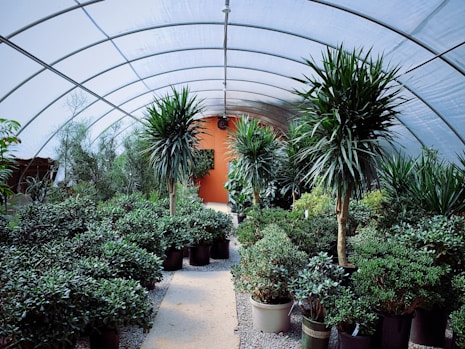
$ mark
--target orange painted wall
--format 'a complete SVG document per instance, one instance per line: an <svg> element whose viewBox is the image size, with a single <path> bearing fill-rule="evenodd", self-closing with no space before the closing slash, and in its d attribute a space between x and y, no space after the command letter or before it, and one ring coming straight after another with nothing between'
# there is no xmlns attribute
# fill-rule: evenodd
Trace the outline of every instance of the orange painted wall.
<svg viewBox="0 0 465 349"><path fill-rule="evenodd" d="M209 175L206 175L196 183L200 185L199 192L199 196L206 202L228 203L228 193L224 186L225 182L227 181L228 167L227 145L226 142L229 133L235 131L234 118L229 119L228 127L226 130L222 130L217 127L217 117L210 117L203 119L206 121L204 125L207 135L202 135L201 145L200 149L214 149L214 169L210 170Z"/></svg>

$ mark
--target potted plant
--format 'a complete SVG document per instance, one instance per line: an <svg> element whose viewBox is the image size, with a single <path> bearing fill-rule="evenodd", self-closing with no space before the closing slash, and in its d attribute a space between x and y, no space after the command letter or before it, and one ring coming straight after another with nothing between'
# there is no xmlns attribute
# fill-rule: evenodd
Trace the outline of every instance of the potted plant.
<svg viewBox="0 0 465 349"><path fill-rule="evenodd" d="M289 313L292 305L292 298L288 287L289 281L304 265L307 255L303 252L298 250L281 228L272 223L263 230L263 238L253 245L245 247L241 246L239 252L241 259L240 264L233 265L231 269L236 290L249 293L252 306L252 318L254 328L266 332L276 332L287 331L290 325Z"/></svg>
<svg viewBox="0 0 465 349"><path fill-rule="evenodd" d="M431 299L440 299L441 295L437 291L437 287L447 272L447 268L435 265L433 255L430 250L413 248L400 243L394 239L369 239L355 245L353 258L358 268L357 272L352 275L352 284L356 293L364 295L369 303L374 308L381 318L377 331L377 344L380 349L403 349L408 347L412 317L415 310Z"/></svg>
<svg viewBox="0 0 465 349"><path fill-rule="evenodd" d="M465 348L465 275L461 274L454 277L452 284L457 295L457 303L456 308L450 315L450 325L453 332L453 347L463 349Z"/></svg>
<svg viewBox="0 0 465 349"><path fill-rule="evenodd" d="M108 241L102 244L101 249L103 258L108 261L116 277L131 279L139 281L142 285L148 289L152 289L155 287L155 283L161 280L163 276L161 272L162 268L162 259L159 257L138 246L137 244L122 239L115 241Z"/></svg>
<svg viewBox="0 0 465 349"><path fill-rule="evenodd" d="M228 180L224 186L228 193L228 198L231 209L232 212L237 214L237 220L238 224L242 223L246 216L246 209L252 206L252 190L251 186L246 184L246 183L240 176L238 168L237 160L233 160L231 163L231 170L228 174Z"/></svg>
<svg viewBox="0 0 465 349"><path fill-rule="evenodd" d="M346 235L350 201L353 196L361 193L373 180L378 162L387 152L382 143L392 144L394 140L391 131L393 123L405 98L401 97L402 86L396 82L400 68L386 65L382 56L372 59L371 50L356 49L348 50L341 45L336 48L328 48L322 56L322 65L312 59L304 61L314 74L304 75L304 79L296 79L309 87L305 90L296 92L303 100L301 117L298 121L297 131L299 135L296 139L306 139L297 156L299 160L311 165L307 166L304 172L307 183L316 186L321 185L325 191L334 193L336 197L336 215L338 224L337 247L339 265L348 265L346 249Z"/></svg>
<svg viewBox="0 0 465 349"><path fill-rule="evenodd" d="M202 209L191 213L188 218L190 223L189 232L191 239L189 247L189 264L195 266L202 266L210 263L210 249L214 239L214 236L207 215L203 208Z"/></svg>
<svg viewBox="0 0 465 349"><path fill-rule="evenodd" d="M88 320L86 324L85 331L90 337L90 341L91 349L118 349L119 343L119 333L122 326L134 325L139 326L146 332L152 327L152 315L153 307L147 292L137 281L118 278L113 279L92 279L83 286L83 292L87 295L86 299L87 303L84 309L84 314Z"/></svg>
<svg viewBox="0 0 465 349"><path fill-rule="evenodd" d="M433 215L435 216L421 218L417 224L410 224L404 223L392 228L391 232L400 243L409 245L417 249L426 249L432 252L435 265L442 266L448 269L437 286L437 293L442 297L432 297L426 300L423 305L415 310L415 315L413 319L410 340L414 343L427 346L440 347L444 345L447 320L454 305L455 297L451 296L452 283L453 277L464 270L463 257L465 250L465 218L458 216Z"/></svg>
<svg viewBox="0 0 465 349"><path fill-rule="evenodd" d="M161 231L166 246L165 257L163 263L163 267L165 271L172 271L182 269L184 256L183 249L187 246L191 244L191 239L189 223L188 219L184 216L178 215L176 216L167 216L160 218L157 222L157 230Z"/></svg>
<svg viewBox="0 0 465 349"><path fill-rule="evenodd" d="M339 293L341 288L341 283L345 274L343 268L333 263L332 258L325 252L320 252L319 254L310 258L305 267L298 271L298 274L289 281L289 289L293 297L298 303L303 314L302 335L302 348L327 348L329 342L330 332L330 328L324 323L326 310L323 304L326 297Z"/></svg>
<svg viewBox="0 0 465 349"><path fill-rule="evenodd" d="M0 343L9 344L1 348L19 348L46 347L63 349L72 348L79 337L81 331L84 327L86 318L83 314L83 301L82 287L88 278L59 268L54 268L41 272L33 270L16 270L8 267L8 263L1 262L3 278L0 282Z"/></svg>
<svg viewBox="0 0 465 349"><path fill-rule="evenodd" d="M223 212L209 209L209 215L211 218L210 227L213 237L210 253L212 259L229 259L229 249L230 237L233 231L233 224L231 215L225 213Z"/></svg>
<svg viewBox="0 0 465 349"><path fill-rule="evenodd" d="M326 312L324 322L329 327L335 326L338 331L338 335L339 349L371 349L374 343L373 338L376 328L378 317L373 311L369 303L362 294L362 296L356 295L350 287L343 287L339 292L329 295L324 301L324 305Z"/></svg>

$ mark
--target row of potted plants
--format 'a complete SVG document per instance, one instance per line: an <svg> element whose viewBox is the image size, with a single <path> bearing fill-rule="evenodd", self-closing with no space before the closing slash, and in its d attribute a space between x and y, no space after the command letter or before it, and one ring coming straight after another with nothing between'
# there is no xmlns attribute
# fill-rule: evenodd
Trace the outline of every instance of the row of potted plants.
<svg viewBox="0 0 465 349"><path fill-rule="evenodd" d="M121 327L129 325L142 327L146 331L152 326L152 304L147 292L163 278L162 270L169 247L177 248L226 239L232 232L232 222L229 216L206 208L200 203L183 204L186 215L170 216L165 200L150 201L143 199L139 194L118 196L98 204L84 197L72 197L58 203L34 204L26 206L9 219L3 217L0 232L0 347L17 348L72 348L79 336L109 333L117 336ZM102 348L102 344L96 344L95 348Z"/></svg>
<svg viewBox="0 0 465 349"><path fill-rule="evenodd" d="M449 313L457 344L463 345L463 304L464 290L459 281L463 279L463 259L465 252L465 220L459 216L426 216L415 223L401 223L389 228L378 226L379 212L372 212L364 218L356 218L359 229L349 239L348 249L354 268L338 266L332 258L333 244L329 243L319 253L307 247L308 253L304 252L305 245L294 243L291 238L299 224L294 223L289 230L287 217L295 217L294 212L284 213L279 219L283 224L276 223L276 214L267 219L267 212L255 218L256 212L250 211L251 215L238 229L238 235L245 242L240 249L242 261L232 269L236 290L250 293L254 302L269 304L276 303L272 298L260 297L272 289L280 289L280 298L297 301L303 312L302 343L304 348L315 348L315 341L323 341L322 348L327 347L331 326L338 328L340 344L347 338L357 340L356 348L362 348L360 335L370 335L366 341L367 348L407 348L409 340L418 344L443 347ZM287 251L260 253L263 245L276 247L286 240ZM285 331L290 324L286 323L271 330L254 324L260 330L272 332ZM300 219L310 227L312 219L321 220L320 214L311 213L308 219ZM319 234L317 229L314 236L310 230L308 234L318 240ZM306 253L297 260L292 259L300 252ZM390 325L400 319L404 326ZM311 323L316 321L318 328L311 327ZM383 207L374 202L370 207ZM281 236L278 240L276 231L280 231ZM426 323L420 321L427 315Z"/></svg>

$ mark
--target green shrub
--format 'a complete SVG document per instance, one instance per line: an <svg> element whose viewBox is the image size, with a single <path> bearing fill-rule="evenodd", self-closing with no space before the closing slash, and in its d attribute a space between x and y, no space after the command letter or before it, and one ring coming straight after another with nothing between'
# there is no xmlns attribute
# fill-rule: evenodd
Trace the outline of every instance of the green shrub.
<svg viewBox="0 0 465 349"><path fill-rule="evenodd" d="M416 308L442 298L441 294L437 292L437 287L448 270L444 267L435 265L433 255L430 251L410 247L393 240L367 240L360 244L356 244L353 259L358 271L351 276L355 292L359 295L364 295L369 303L380 311L396 315L412 313Z"/></svg>
<svg viewBox="0 0 465 349"><path fill-rule="evenodd" d="M162 279L162 259L135 244L124 240L117 241L110 241L106 242L101 246L103 258L107 260L114 272L114 277L137 280L144 286L150 287Z"/></svg>
<svg viewBox="0 0 465 349"><path fill-rule="evenodd" d="M325 312L325 317L324 321L326 325L330 327L334 326L340 331L351 334L357 331L357 335L365 336L374 334L375 332L378 321L378 315L374 313L369 303L364 296L358 296L348 287L342 287L338 293L328 296L324 301Z"/></svg>
<svg viewBox="0 0 465 349"><path fill-rule="evenodd" d="M297 217L299 215L280 208L262 209L254 207L254 208L248 211L246 220L238 226L235 233L239 241L244 245L250 245L255 243L263 237L263 231L266 226L270 224L278 224L283 229L291 229L288 224L292 225L293 217Z"/></svg>
<svg viewBox="0 0 465 349"><path fill-rule="evenodd" d="M173 248L179 250L191 244L192 238L190 232L190 219L187 217L179 215L171 216L168 215L159 219L157 222L157 229L162 236L165 241L166 248Z"/></svg>
<svg viewBox="0 0 465 349"><path fill-rule="evenodd" d="M324 192L322 187L315 187L311 192L302 194L300 198L293 203L293 209L302 212L307 211L309 216L326 212L329 208L334 206L331 196Z"/></svg>
<svg viewBox="0 0 465 349"><path fill-rule="evenodd" d="M456 300L457 304L457 308L450 314L450 325L452 329L455 336L456 344L459 348L465 348L465 274L455 276L452 283L454 290L457 295Z"/></svg>
<svg viewBox="0 0 465 349"><path fill-rule="evenodd" d="M287 233L295 245L299 246L299 249L306 252L310 256L314 256L323 251L335 256L337 253L337 221L333 213L327 212L323 212L312 215L307 219L300 217L295 217L289 216L292 221L288 222L288 226Z"/></svg>
<svg viewBox="0 0 465 349"><path fill-rule="evenodd" d="M86 317L82 315L87 310L82 302L83 298L82 290L84 285L91 280L81 277L76 273L63 270L59 268L52 268L42 273L35 271L25 271L10 273L7 281L0 290L2 296L0 322L0 335L12 338L12 348L30 348L32 344L34 348L59 348L70 347L80 335L86 324Z"/></svg>
<svg viewBox="0 0 465 349"><path fill-rule="evenodd" d="M305 263L307 256L304 252L298 250L283 230L275 224L271 224L264 229L263 234L263 238L253 245L246 247L241 247L239 251L241 258L240 264L232 265L232 271L235 287L238 291L250 293L254 300L264 303L273 304L280 303L291 298L288 286L290 278L296 275L298 271Z"/></svg>
<svg viewBox="0 0 465 349"><path fill-rule="evenodd" d="M144 331L148 331L152 326L152 320L153 306L145 289L138 283L134 280L130 280L119 278L112 279L91 279L91 281L84 284L82 292L86 295L85 302L85 315L88 320L85 328L85 332L90 334L104 330L112 330L119 331L122 326L135 325L141 327Z"/></svg>
<svg viewBox="0 0 465 349"><path fill-rule="evenodd" d="M163 238L163 234L157 228L157 222L159 219L158 214L149 208L136 208L131 211L127 212L124 216L120 218L115 222L114 227L125 240L136 243L136 244L150 252L151 252L160 257L163 256L166 249L166 242Z"/></svg>
<svg viewBox="0 0 465 349"><path fill-rule="evenodd" d="M294 299L297 300L302 311L303 315L313 320L323 322L325 315L324 300L332 295L339 293L344 274L344 269L333 262L331 256L323 252L321 252L309 259L304 267L298 270L298 274L292 277L289 282L289 289Z"/></svg>
<svg viewBox="0 0 465 349"><path fill-rule="evenodd" d="M60 238L71 238L78 234L87 230L88 225L96 220L96 206L90 199L71 197L60 203L47 204L35 203L23 207L18 212L15 220L16 224L12 232L12 241L16 243L34 245L51 241Z"/></svg>

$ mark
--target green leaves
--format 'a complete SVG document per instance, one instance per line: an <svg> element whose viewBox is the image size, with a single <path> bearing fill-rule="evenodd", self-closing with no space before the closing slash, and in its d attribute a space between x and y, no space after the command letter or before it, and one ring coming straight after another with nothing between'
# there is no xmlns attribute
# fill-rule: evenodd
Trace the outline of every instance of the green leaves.
<svg viewBox="0 0 465 349"><path fill-rule="evenodd" d="M241 247L239 251L241 256L241 260L240 264L232 266L232 272L234 279L234 284L237 290L250 293L255 300L264 303L279 303L290 298L288 287L289 278L295 276L307 257L305 253L298 250L281 228L273 224L271 224L264 229L263 233L264 237L253 245L246 247Z"/></svg>
<svg viewBox="0 0 465 349"><path fill-rule="evenodd" d="M274 176L275 162L281 145L276 134L270 126L261 125L258 120L243 116L236 123L236 132L230 135L228 142L231 156L237 159L236 166L238 172L244 182L251 184L256 197L261 190L264 189Z"/></svg>
<svg viewBox="0 0 465 349"><path fill-rule="evenodd" d="M292 278L289 284L289 288L294 298L298 301L304 315L316 321L322 321L324 318L324 310L323 303L325 298L339 292L341 282L344 275L344 269L332 262L331 256L324 252L321 252L310 258L305 268L299 270L298 275Z"/></svg>
<svg viewBox="0 0 465 349"><path fill-rule="evenodd" d="M456 165L440 159L439 155L436 151L425 148L420 156L413 158L401 155L392 157L383 163L381 175L383 186L386 190L390 198L400 200L406 203L412 208L420 208L431 214L440 214L448 216L455 214L461 214L465 209L465 189L463 186L465 179L465 166Z"/></svg>
<svg viewBox="0 0 465 349"><path fill-rule="evenodd" d="M306 139L309 145L302 149L299 155L301 160L306 162L305 179L314 184L320 182L327 188L337 192L341 190L345 191L352 182L358 189L373 177L378 157L384 154L379 142L381 138L389 143L393 140L390 128L393 124L399 108L405 101L399 96L401 88L395 83L399 67L389 68L384 67L383 57L379 57L375 60L371 58L371 50L365 53L361 50L345 51L341 45L336 49L329 48L323 55L322 70L314 60L304 60L316 75L299 80L310 87L307 91L295 91L303 100L300 122L300 139Z"/></svg>
<svg viewBox="0 0 465 349"><path fill-rule="evenodd" d="M163 178L170 178L177 181L184 178L189 175L192 168L195 156L195 148L199 142L199 136L203 133L202 121L194 118L203 111L202 101L198 101L196 97L190 97L188 88L183 88L180 92L172 88L172 95L168 94L162 98L158 98L153 101L152 105L147 108L147 114L144 120L144 128L141 134L142 138L146 144L144 152L149 154L151 163L158 175Z"/></svg>

